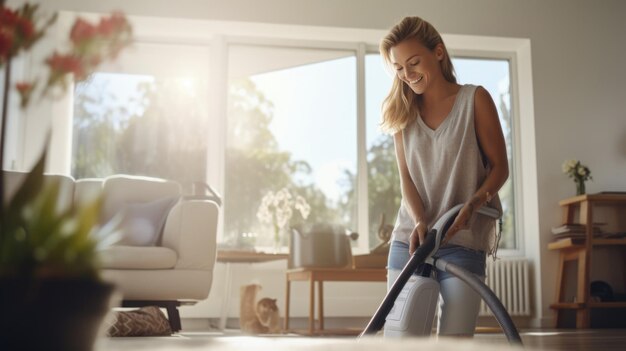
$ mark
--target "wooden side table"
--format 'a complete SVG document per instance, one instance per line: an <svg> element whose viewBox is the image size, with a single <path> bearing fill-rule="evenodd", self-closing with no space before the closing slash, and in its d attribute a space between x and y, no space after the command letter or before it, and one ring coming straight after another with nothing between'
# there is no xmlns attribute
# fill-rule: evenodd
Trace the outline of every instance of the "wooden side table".
<svg viewBox="0 0 626 351"><path fill-rule="evenodd" d="M321 334L324 332L323 292L323 284L325 281L346 282L386 282L387 276L387 270L383 268L359 268L355 269L349 268L298 268L294 269L289 269L286 273L286 298L284 327L285 331L289 331L290 292L291 281L309 281L309 324L308 335ZM316 330L314 325L315 303L315 282L318 282L318 308L319 328Z"/></svg>

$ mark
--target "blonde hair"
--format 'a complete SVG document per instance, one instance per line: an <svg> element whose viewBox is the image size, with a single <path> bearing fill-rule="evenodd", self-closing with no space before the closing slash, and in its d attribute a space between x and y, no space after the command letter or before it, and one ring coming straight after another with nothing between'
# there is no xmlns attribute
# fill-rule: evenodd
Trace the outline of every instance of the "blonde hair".
<svg viewBox="0 0 626 351"><path fill-rule="evenodd" d="M442 72L445 79L452 83L456 83L456 79L453 66L449 55L441 36L435 28L428 22L418 17L414 16L404 18L390 30L388 34L383 38L380 44L380 52L388 66L392 66L390 55L391 48L408 39L416 39L427 48L432 51L440 43L443 48L444 56L440 63ZM394 133L402 129L409 123L416 118L418 112L417 99L417 95L395 74L390 92L384 101L382 107L382 120L381 127L385 132Z"/></svg>

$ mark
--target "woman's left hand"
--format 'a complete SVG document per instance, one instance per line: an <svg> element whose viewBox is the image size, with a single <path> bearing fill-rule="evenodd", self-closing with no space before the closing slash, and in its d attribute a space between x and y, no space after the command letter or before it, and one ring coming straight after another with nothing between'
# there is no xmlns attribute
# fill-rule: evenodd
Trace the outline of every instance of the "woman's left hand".
<svg viewBox="0 0 626 351"><path fill-rule="evenodd" d="M461 209L459 213L456 217L454 222L450 227L443 240L441 244L442 245L446 244L459 230L469 229L476 209L472 201L465 204Z"/></svg>

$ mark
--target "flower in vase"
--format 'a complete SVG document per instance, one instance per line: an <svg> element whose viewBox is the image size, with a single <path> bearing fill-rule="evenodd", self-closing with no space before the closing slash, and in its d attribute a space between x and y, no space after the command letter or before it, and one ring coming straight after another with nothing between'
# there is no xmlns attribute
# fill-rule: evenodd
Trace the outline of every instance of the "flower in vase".
<svg viewBox="0 0 626 351"><path fill-rule="evenodd" d="M581 195L585 193L585 181L592 180L591 173L590 169L586 166L581 164L580 160L566 160L562 165L562 169L563 173L566 173L569 177L574 179L577 187L577 195Z"/></svg>
<svg viewBox="0 0 626 351"><path fill-rule="evenodd" d="M287 226L293 215L294 210L298 211L305 221L310 212L310 206L306 200L301 196L297 194L294 198L287 188L283 188L275 193L271 191L267 192L263 198L257 212L257 218L261 223L272 224L274 231L274 237L275 245L279 246L280 240L280 234Z"/></svg>

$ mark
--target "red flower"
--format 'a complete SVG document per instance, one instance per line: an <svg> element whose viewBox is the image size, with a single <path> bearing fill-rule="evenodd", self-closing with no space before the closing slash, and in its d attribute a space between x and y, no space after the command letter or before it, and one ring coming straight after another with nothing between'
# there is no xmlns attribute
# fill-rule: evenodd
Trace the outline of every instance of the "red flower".
<svg viewBox="0 0 626 351"><path fill-rule="evenodd" d="M17 22L19 17L18 16L16 11L13 11L3 6L0 10L0 25L7 27L14 27Z"/></svg>
<svg viewBox="0 0 626 351"><path fill-rule="evenodd" d="M130 26L126 18L122 13L118 12L114 12L110 17L102 17L98 25L98 31L101 35L105 36L109 36L114 33L123 31L130 28Z"/></svg>
<svg viewBox="0 0 626 351"><path fill-rule="evenodd" d="M79 44L84 41L92 39L97 35L97 28L93 25L81 18L78 18L71 29L70 36L71 41L75 44Z"/></svg>
<svg viewBox="0 0 626 351"><path fill-rule="evenodd" d="M31 91L34 87L34 86L32 83L28 82L17 82L15 85L17 91L21 94L25 94Z"/></svg>
<svg viewBox="0 0 626 351"><path fill-rule="evenodd" d="M15 84L15 87L20 97L20 106L23 108L27 106L30 100L30 98L34 89L34 84L30 82L19 82Z"/></svg>
<svg viewBox="0 0 626 351"><path fill-rule="evenodd" d="M9 59L12 54L13 46L15 43L15 34L14 36L15 29L14 27L17 22L18 18L17 13L3 6L0 9L0 63L2 63Z"/></svg>
<svg viewBox="0 0 626 351"><path fill-rule="evenodd" d="M85 78L85 70L82 63L80 58L72 55L61 55L55 52L52 56L45 61L52 71L58 74L73 73L76 79L80 80Z"/></svg>
<svg viewBox="0 0 626 351"><path fill-rule="evenodd" d="M13 11L5 7L0 7L0 35L3 35L0 51L3 59L8 59L15 55L21 50L27 50L37 39L37 33L32 18L33 14L31 5L26 4L17 11Z"/></svg>

